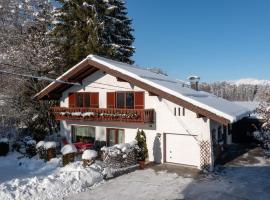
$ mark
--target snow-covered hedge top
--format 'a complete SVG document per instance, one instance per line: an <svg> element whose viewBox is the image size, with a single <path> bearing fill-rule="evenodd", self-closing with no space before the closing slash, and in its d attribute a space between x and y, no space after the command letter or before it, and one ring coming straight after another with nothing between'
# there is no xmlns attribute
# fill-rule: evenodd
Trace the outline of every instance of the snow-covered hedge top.
<svg viewBox="0 0 270 200"><path fill-rule="evenodd" d="M76 147L75 146L71 144L66 144L68 145L63 146L61 150L61 153L64 155L72 153L76 153L77 151Z"/></svg>
<svg viewBox="0 0 270 200"><path fill-rule="evenodd" d="M115 145L115 147L119 149L123 152L125 153L129 153L127 152L136 145L137 145L137 141L135 140L129 143L123 143Z"/></svg>
<svg viewBox="0 0 270 200"><path fill-rule="evenodd" d="M56 148L56 142L51 141L49 142L45 142L44 147L46 148L44 149Z"/></svg>
<svg viewBox="0 0 270 200"><path fill-rule="evenodd" d="M25 143L28 145L36 145L36 141L34 140L29 140Z"/></svg>
<svg viewBox="0 0 270 200"><path fill-rule="evenodd" d="M45 142L43 141L39 141L36 146L37 149L45 145Z"/></svg>
<svg viewBox="0 0 270 200"><path fill-rule="evenodd" d="M125 153L126 154L132 151L132 149L134 149L137 144L137 142L135 139L134 141L127 143L125 143L117 144L111 147L105 147L105 146L101 148L101 151L105 152L112 156L116 156L122 153Z"/></svg>
<svg viewBox="0 0 270 200"><path fill-rule="evenodd" d="M93 150L85 150L82 155L82 159L88 160L92 160L92 159L97 157L97 152Z"/></svg>
<svg viewBox="0 0 270 200"><path fill-rule="evenodd" d="M0 143L9 143L9 142L8 138L1 138L0 141Z"/></svg>

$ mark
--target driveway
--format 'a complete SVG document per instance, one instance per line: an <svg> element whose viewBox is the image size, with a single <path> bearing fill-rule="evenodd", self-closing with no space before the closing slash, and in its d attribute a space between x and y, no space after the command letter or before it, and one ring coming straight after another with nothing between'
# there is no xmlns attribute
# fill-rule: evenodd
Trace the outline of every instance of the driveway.
<svg viewBox="0 0 270 200"><path fill-rule="evenodd" d="M270 161L265 159L263 152L259 147L254 147L244 152L244 154L237 156L233 159L224 165L219 168L216 172L206 175L202 175L199 179L187 186L183 192L186 200L190 200L194 199L199 200L217 200L266 200L270 199ZM242 150L239 147L238 150Z"/></svg>
<svg viewBox="0 0 270 200"><path fill-rule="evenodd" d="M219 167L215 173L210 173L205 175L199 174L197 170L190 168L185 168L178 165L151 165L148 169L136 171L102 183L82 193L77 194L65 199L74 200L89 200L93 199L97 200L106 199L114 200L138 199L143 200L148 199L163 200L167 199L172 200L180 199L191 200L239 200L265 200L270 199L270 162L265 160L259 147L248 151L232 160L225 165Z"/></svg>
<svg viewBox="0 0 270 200"><path fill-rule="evenodd" d="M125 200L129 199L136 200L145 200L145 199L149 200L153 199L157 200L174 199L184 199L182 191L192 182L197 170L183 169L178 168L175 166L171 166L162 165L158 166L153 166L144 170L139 170L110 180L100 184L98 186L91 188L91 190L72 196L66 199L73 200L89 200L93 199L98 200Z"/></svg>

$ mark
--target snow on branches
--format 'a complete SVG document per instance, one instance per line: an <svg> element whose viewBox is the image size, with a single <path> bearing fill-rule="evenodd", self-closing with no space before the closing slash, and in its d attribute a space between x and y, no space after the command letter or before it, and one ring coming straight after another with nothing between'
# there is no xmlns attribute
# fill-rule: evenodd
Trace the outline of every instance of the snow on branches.
<svg viewBox="0 0 270 200"><path fill-rule="evenodd" d="M262 125L260 130L256 130L253 134L254 138L261 142L264 145L262 146L265 152L265 154L269 159L270 155L270 96L266 101L261 103L259 107L257 108L256 112L258 116L262 121L263 124Z"/></svg>

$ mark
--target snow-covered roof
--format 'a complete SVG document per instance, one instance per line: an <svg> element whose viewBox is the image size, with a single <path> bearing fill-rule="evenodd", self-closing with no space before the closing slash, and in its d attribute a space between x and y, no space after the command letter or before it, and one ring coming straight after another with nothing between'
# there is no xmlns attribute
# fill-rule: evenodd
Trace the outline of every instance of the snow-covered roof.
<svg viewBox="0 0 270 200"><path fill-rule="evenodd" d="M89 55L88 58L99 63L107 66L113 69L121 72L132 77L147 83L171 94L189 102L219 115L227 119L231 122L234 122L248 115L251 111L250 109L241 106L232 102L203 91L197 91L188 87L183 87L181 82L176 79L164 75L151 72L151 71L125 64L101 57L93 55Z"/></svg>
<svg viewBox="0 0 270 200"><path fill-rule="evenodd" d="M183 86L183 82L171 77L156 73L146 69L141 68L127 64L115 61L98 56L94 55L89 55L89 56L59 77L58 80L61 80L72 74L72 71L76 71L80 66L86 66L84 62L88 62L92 65L100 67L96 65L104 66L108 69L108 73L112 72L126 75L127 77L131 77L132 79L148 85L152 87L156 88L160 91L164 92L169 95L188 103L194 108L198 108L198 111L207 111L215 116L223 118L227 121L231 123L237 121L250 114L251 110L247 108L209 93L201 91L197 91L192 89L188 87ZM53 82L36 95L36 97L42 99L46 92L47 94L54 89L55 89L54 85L61 84ZM200 112L197 113L201 114Z"/></svg>

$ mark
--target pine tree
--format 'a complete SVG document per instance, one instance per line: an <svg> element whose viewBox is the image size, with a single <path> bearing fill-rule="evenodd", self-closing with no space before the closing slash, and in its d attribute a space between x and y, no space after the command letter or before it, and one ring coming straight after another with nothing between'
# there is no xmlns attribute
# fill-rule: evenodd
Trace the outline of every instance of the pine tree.
<svg viewBox="0 0 270 200"><path fill-rule="evenodd" d="M52 31L52 35L55 39L55 43L59 48L62 54L66 68L67 69L77 63L90 54L94 54L124 62L133 63L130 59L134 52L134 48L130 46L133 43L134 39L131 33L133 31L131 27L131 20L128 19L126 9L123 2L114 0L115 1L93 0L75 0L69 1L61 0L57 0L61 6L55 10L54 16L55 18L54 23L55 21L54 27Z"/></svg>
<svg viewBox="0 0 270 200"><path fill-rule="evenodd" d="M105 17L105 28L103 36L106 42L105 42L107 49L112 49L107 56L115 60L131 64L134 62L130 59L133 54L135 50L132 46L134 39L132 32L133 30L131 26L132 21L127 16L127 10L125 4L123 0L108 0L106 4L106 9L104 19Z"/></svg>

